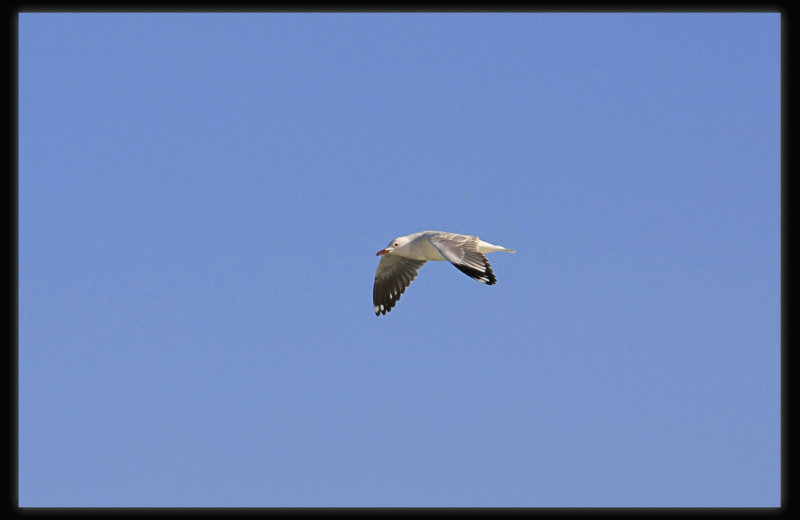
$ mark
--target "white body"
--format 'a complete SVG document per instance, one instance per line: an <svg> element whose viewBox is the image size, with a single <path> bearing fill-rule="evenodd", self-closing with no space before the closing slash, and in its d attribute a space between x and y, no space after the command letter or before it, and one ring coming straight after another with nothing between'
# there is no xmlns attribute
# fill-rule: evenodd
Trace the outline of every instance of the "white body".
<svg viewBox="0 0 800 520"><path fill-rule="evenodd" d="M443 236L455 238L459 237L472 238L472 236L449 233L438 231L423 231L394 239L387 247L391 253L404 257L418 260L441 261L446 261L447 259L443 257L439 250L428 238L432 236ZM506 247L491 244L478 238L478 251L483 254L501 251L515 253L515 250L504 248ZM397 242L398 246L392 247Z"/></svg>

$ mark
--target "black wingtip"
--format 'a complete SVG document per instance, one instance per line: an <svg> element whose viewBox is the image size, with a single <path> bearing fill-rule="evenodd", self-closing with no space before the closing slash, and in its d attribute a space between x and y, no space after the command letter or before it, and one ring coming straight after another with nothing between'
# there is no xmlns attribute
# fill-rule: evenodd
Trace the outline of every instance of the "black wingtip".
<svg viewBox="0 0 800 520"><path fill-rule="evenodd" d="M478 281L487 285L492 285L496 284L497 280L489 263L488 260L484 259L484 271L467 266L458 264L452 264L465 274Z"/></svg>

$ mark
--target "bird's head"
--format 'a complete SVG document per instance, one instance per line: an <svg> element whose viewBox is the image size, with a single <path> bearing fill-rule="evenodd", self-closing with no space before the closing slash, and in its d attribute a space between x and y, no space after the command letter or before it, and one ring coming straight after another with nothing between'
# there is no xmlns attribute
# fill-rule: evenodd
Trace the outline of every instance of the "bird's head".
<svg viewBox="0 0 800 520"><path fill-rule="evenodd" d="M394 239L383 249L377 252L376 256L384 255L390 253L395 249L399 248L407 244L410 240L406 237L399 237Z"/></svg>

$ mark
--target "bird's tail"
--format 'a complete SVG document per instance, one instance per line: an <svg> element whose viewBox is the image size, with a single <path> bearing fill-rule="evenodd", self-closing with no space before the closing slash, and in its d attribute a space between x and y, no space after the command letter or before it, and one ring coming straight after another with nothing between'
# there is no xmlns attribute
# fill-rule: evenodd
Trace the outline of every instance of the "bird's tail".
<svg viewBox="0 0 800 520"><path fill-rule="evenodd" d="M499 245L495 245L481 240L478 244L478 250L482 253L486 254L487 253L497 252L502 251L512 253L517 252L513 249L508 249L503 246Z"/></svg>
<svg viewBox="0 0 800 520"><path fill-rule="evenodd" d="M505 248L505 247L497 245L491 245L490 247L486 248L482 248L482 251L487 252L500 252L500 251L512 253L516 253L516 250L514 249Z"/></svg>

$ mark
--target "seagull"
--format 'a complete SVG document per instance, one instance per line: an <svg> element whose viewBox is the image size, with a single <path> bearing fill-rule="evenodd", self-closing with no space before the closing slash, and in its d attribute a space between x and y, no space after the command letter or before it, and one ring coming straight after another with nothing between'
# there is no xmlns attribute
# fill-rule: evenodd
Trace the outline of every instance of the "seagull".
<svg viewBox="0 0 800 520"><path fill-rule="evenodd" d="M497 281L485 254L500 251L515 253L515 250L488 243L475 236L436 231L423 231L393 239L384 249L377 252L376 256L382 256L375 275L373 294L374 309L377 316L390 312L406 289L416 277L420 268L428 261L449 261L458 269L470 277L488 285L493 285Z"/></svg>

